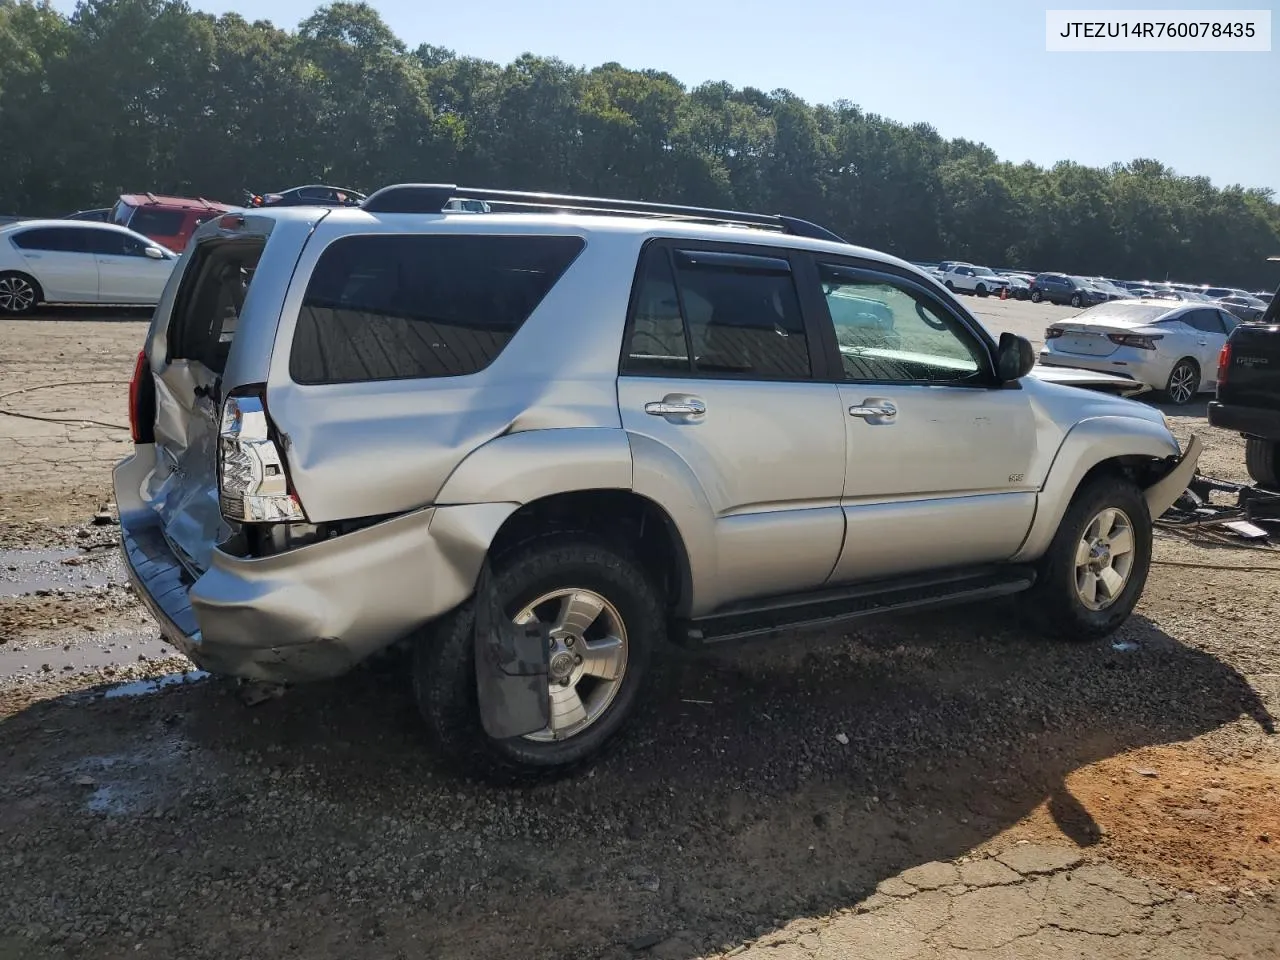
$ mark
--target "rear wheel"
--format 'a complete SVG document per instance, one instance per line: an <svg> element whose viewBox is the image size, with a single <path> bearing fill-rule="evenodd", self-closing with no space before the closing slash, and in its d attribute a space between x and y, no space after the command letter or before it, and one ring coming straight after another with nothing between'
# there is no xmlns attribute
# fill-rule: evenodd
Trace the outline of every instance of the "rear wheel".
<svg viewBox="0 0 1280 960"><path fill-rule="evenodd" d="M1195 361L1189 358L1183 358L1176 363L1163 392L1165 400L1172 404L1181 406L1191 402L1197 395L1200 383L1200 370Z"/></svg>
<svg viewBox="0 0 1280 960"><path fill-rule="evenodd" d="M1249 437L1246 441L1246 467L1251 478L1260 486L1280 490L1280 442Z"/></svg>
<svg viewBox="0 0 1280 960"><path fill-rule="evenodd" d="M1033 290L1030 294L1030 298L1034 303L1038 303L1042 302L1043 298L1043 293L1039 290Z"/></svg>
<svg viewBox="0 0 1280 960"><path fill-rule="evenodd" d="M0 314L13 315L23 315L31 313L40 301L42 296L36 281L27 275L15 272L0 273Z"/></svg>
<svg viewBox="0 0 1280 960"><path fill-rule="evenodd" d="M414 650L413 677L416 698L434 744L461 772L503 782L542 778L566 773L602 751L627 722L642 688L651 654L663 635L664 615L659 593L643 566L619 548L580 534L535 540L494 561L492 587L503 610L517 623L543 622L550 627L550 724L546 729L520 737L493 739L482 728L478 702L474 646L475 612L471 601L433 625Z"/></svg>
<svg viewBox="0 0 1280 960"><path fill-rule="evenodd" d="M950 292L954 293L956 289L953 282L950 280L945 281L945 286Z"/></svg>
<svg viewBox="0 0 1280 960"><path fill-rule="evenodd" d="M1073 308L1078 308L1082 306L1083 302L1082 296L1078 293L1074 293L1071 297L1070 304Z"/></svg>
<svg viewBox="0 0 1280 960"><path fill-rule="evenodd" d="M1027 611L1044 631L1068 640L1088 641L1111 634L1131 613L1144 590L1151 558L1152 525L1146 501L1137 486L1123 477L1108 475L1090 481L1077 492L1040 564L1037 581L1025 600Z"/></svg>

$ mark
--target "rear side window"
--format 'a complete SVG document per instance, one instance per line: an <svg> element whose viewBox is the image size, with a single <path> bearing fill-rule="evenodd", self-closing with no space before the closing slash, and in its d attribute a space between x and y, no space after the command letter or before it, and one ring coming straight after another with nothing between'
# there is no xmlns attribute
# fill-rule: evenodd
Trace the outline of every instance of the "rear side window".
<svg viewBox="0 0 1280 960"><path fill-rule="evenodd" d="M480 372L496 358L584 247L582 238L562 236L363 236L342 237L324 250L309 281L294 336L290 358L290 374L297 383L312 384L458 376Z"/></svg>
<svg viewBox="0 0 1280 960"><path fill-rule="evenodd" d="M14 244L23 249L53 252L67 252L80 253L88 250L83 231L75 228L37 228L16 233L12 239Z"/></svg>
<svg viewBox="0 0 1280 960"><path fill-rule="evenodd" d="M166 210L142 207L136 210L128 224L130 229L148 236L176 236L181 233L187 214L183 211Z"/></svg>
<svg viewBox="0 0 1280 960"><path fill-rule="evenodd" d="M621 370L622 374L724 376L758 379L808 379L811 375L809 348L789 261L783 257L705 250L675 250L656 244L646 248L633 307L633 318Z"/></svg>

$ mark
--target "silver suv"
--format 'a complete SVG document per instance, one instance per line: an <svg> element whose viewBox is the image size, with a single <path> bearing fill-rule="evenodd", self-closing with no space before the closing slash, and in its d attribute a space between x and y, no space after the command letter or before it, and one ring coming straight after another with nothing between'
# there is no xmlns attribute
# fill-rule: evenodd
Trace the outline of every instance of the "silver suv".
<svg viewBox="0 0 1280 960"><path fill-rule="evenodd" d="M847 244L821 227L792 218L577 197L406 184L377 191L359 208L292 208L228 213L199 230L162 296L130 389L135 452L114 470L124 549L136 586L171 642L211 672L277 683L333 677L392 644L411 646L413 687L440 750L474 772L507 777L561 771L597 752L631 714L659 643L706 644L896 610L1020 593L1047 628L1078 640L1106 635L1130 614L1148 577L1153 519L1184 489L1201 450L1196 438L1182 451L1157 410L1073 385L1064 370L1037 377L1029 342L1006 333L997 342L938 281L902 260ZM482 215L454 211L458 197L490 204Z"/></svg>

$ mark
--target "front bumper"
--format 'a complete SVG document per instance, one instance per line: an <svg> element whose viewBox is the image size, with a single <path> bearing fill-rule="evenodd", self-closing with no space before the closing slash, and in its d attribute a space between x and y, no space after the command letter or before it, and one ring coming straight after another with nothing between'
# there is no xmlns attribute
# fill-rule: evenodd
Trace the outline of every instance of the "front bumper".
<svg viewBox="0 0 1280 960"><path fill-rule="evenodd" d="M1144 496L1147 502L1151 519L1155 520L1168 510L1187 488L1196 470L1203 448L1203 444L1198 435L1192 433L1187 446L1172 469L1158 481L1144 490Z"/></svg>
<svg viewBox="0 0 1280 960"><path fill-rule="evenodd" d="M1208 403L1208 421L1213 426L1266 440L1280 441L1280 409L1273 409L1227 404L1215 400Z"/></svg>
<svg viewBox="0 0 1280 960"><path fill-rule="evenodd" d="M297 682L334 677L463 602L471 595L491 538L516 504L481 504L419 510L331 539L263 558L243 558L215 548L209 568L198 575L186 570L169 547L160 518L138 493L149 469L141 456L121 462L113 476L120 514L122 549L137 595L155 617L165 638L202 668L213 673L271 682Z"/></svg>

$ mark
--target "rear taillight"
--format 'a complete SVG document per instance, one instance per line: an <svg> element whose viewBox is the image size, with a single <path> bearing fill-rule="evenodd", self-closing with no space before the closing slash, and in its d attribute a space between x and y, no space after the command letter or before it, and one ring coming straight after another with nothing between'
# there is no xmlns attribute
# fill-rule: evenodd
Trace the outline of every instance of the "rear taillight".
<svg viewBox="0 0 1280 960"><path fill-rule="evenodd" d="M225 519L242 522L300 522L306 519L300 503L291 488L283 456L276 442L261 394L242 394L228 397L223 406L219 435L218 474L220 508Z"/></svg>
<svg viewBox="0 0 1280 960"><path fill-rule="evenodd" d="M1108 334L1108 339L1117 345L1126 346L1147 350L1156 350L1156 341L1162 339L1161 335L1113 334Z"/></svg>
<svg viewBox="0 0 1280 960"><path fill-rule="evenodd" d="M1217 383L1219 387L1227 381L1232 359L1232 346L1229 340L1224 345L1220 351L1218 359L1217 374Z"/></svg>
<svg viewBox="0 0 1280 960"><path fill-rule="evenodd" d="M1045 329L1045 339L1046 341L1058 338L1062 336L1064 331L1058 328L1050 327Z"/></svg>
<svg viewBox="0 0 1280 960"><path fill-rule="evenodd" d="M151 377L148 358L144 349L137 356L129 388L129 400L128 411L132 441L136 444L148 444L154 442L154 411L155 403L154 382Z"/></svg>

